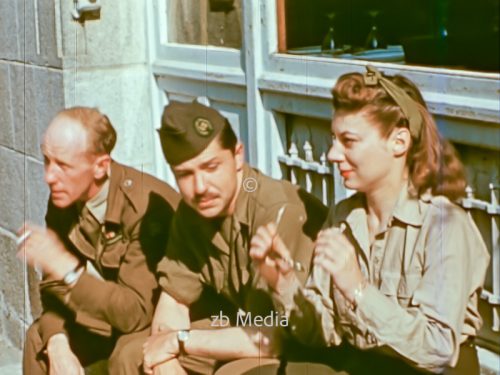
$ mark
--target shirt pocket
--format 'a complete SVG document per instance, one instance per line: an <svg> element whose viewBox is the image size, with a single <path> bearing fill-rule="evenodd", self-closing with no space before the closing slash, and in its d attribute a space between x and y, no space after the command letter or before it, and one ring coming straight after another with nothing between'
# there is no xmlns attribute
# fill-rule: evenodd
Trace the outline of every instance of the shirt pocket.
<svg viewBox="0 0 500 375"><path fill-rule="evenodd" d="M393 273L382 273L381 278L380 291L389 298L393 300L403 307L407 307L411 304L411 299L422 277L420 273L411 273L407 274Z"/></svg>
<svg viewBox="0 0 500 375"><path fill-rule="evenodd" d="M123 258L127 250L129 243L129 241L124 238L119 233L112 241L108 241L105 243L100 261L99 261L103 267L115 269L119 268L121 264Z"/></svg>

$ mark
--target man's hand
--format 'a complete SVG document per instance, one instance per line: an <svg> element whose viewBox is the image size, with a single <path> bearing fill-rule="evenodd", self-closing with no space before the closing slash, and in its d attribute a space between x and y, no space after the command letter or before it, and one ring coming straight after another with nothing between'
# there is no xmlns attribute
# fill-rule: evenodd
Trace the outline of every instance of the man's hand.
<svg viewBox="0 0 500 375"><path fill-rule="evenodd" d="M333 279L335 285L345 296L350 302L354 301L354 292L364 281L354 248L339 228L330 228L320 232L317 239L314 260L314 265L323 268Z"/></svg>
<svg viewBox="0 0 500 375"><path fill-rule="evenodd" d="M78 359L71 350L67 337L63 333L54 335L50 338L47 344L47 350L49 361L49 375L84 375L84 371Z"/></svg>
<svg viewBox="0 0 500 375"><path fill-rule="evenodd" d="M279 293L285 290L290 286L295 275L287 259L290 259L290 253L283 241L277 233L277 229L275 223L271 223L260 227L252 238L251 241L250 255L261 274L267 282L270 287Z"/></svg>
<svg viewBox="0 0 500 375"><path fill-rule="evenodd" d="M31 224L25 224L18 232L19 238L26 238L18 244L18 250L17 257L21 259L25 259L30 266L40 268L43 273L55 279L60 280L69 272L75 269L79 265L79 260L66 249L64 245L58 237L55 232L49 229L45 229Z"/></svg>
<svg viewBox="0 0 500 375"><path fill-rule="evenodd" d="M144 357L143 362L143 369L146 374L153 374L153 368L157 365L175 358L179 353L179 347L177 337L177 331L165 331L163 332L159 332L150 336L143 346L143 353Z"/></svg>

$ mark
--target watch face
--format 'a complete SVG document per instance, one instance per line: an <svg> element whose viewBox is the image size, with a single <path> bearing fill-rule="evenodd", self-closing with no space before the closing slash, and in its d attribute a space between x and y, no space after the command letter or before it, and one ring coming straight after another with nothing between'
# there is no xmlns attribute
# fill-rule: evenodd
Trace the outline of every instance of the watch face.
<svg viewBox="0 0 500 375"><path fill-rule="evenodd" d="M178 330L177 336L179 341L183 341L183 342L188 340L189 336L189 331L183 330L179 331Z"/></svg>

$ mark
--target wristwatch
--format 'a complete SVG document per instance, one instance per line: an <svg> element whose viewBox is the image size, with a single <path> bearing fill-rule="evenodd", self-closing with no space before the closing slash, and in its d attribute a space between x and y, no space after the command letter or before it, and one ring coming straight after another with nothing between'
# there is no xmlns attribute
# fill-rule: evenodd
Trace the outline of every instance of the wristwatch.
<svg viewBox="0 0 500 375"><path fill-rule="evenodd" d="M179 354L185 355L186 353L185 348L185 344L189 339L190 335L190 331L188 330L179 330L177 333L177 337L179 349Z"/></svg>

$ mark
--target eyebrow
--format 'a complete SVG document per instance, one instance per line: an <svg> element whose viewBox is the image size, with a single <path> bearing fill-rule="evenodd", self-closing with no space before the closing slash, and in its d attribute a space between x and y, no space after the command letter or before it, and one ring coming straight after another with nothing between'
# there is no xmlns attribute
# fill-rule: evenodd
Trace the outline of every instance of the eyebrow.
<svg viewBox="0 0 500 375"><path fill-rule="evenodd" d="M210 159L202 163L200 166L203 168L214 162L216 162L218 157L216 156L215 156Z"/></svg>
<svg viewBox="0 0 500 375"><path fill-rule="evenodd" d="M217 161L218 156L215 156L205 161L200 164L200 168L204 168L208 166L211 163L215 161ZM192 168L188 168L184 169L185 168L174 167L173 169L174 173L181 173L188 172L192 171Z"/></svg>

